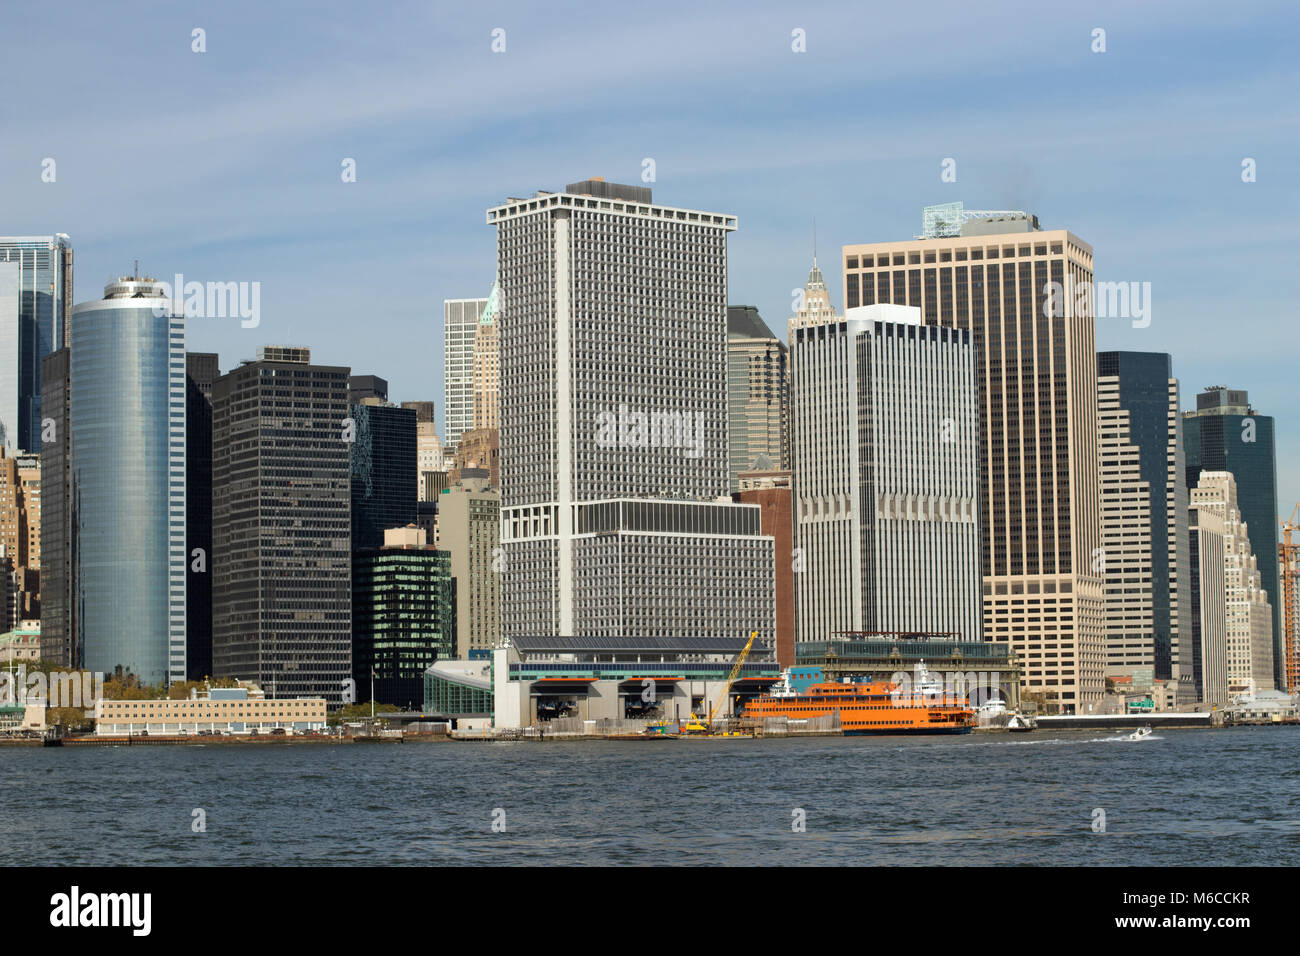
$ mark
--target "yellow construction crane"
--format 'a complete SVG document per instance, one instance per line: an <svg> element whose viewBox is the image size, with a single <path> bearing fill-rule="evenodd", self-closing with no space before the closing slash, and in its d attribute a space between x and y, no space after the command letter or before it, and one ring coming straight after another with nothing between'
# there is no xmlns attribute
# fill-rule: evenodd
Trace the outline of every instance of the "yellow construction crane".
<svg viewBox="0 0 1300 956"><path fill-rule="evenodd" d="M738 675L743 664L747 657L758 634L756 629L751 635L744 648L738 656L728 677L723 690L710 709L706 724L707 732L712 732L713 719L719 707L728 698L730 689Z"/></svg>
<svg viewBox="0 0 1300 956"><path fill-rule="evenodd" d="M1282 594L1282 605L1281 612L1284 640L1287 692L1293 695L1300 690L1300 608L1298 604L1300 585L1300 542L1292 543L1291 532L1300 529L1300 504L1296 504L1288 519L1281 522L1282 542L1278 545Z"/></svg>

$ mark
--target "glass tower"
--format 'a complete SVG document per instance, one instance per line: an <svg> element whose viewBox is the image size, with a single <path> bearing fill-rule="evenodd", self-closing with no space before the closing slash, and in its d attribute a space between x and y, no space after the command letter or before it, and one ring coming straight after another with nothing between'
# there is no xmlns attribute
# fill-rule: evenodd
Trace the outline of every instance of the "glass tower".
<svg viewBox="0 0 1300 956"><path fill-rule="evenodd" d="M33 237L0 237L0 445L10 450L39 451L41 415L41 364L46 355L67 344L69 311L72 294L72 250L67 234Z"/></svg>
<svg viewBox="0 0 1300 956"><path fill-rule="evenodd" d="M111 674L119 668L147 684L164 684L186 678L186 378L184 317L173 314L159 282L134 275L108 284L103 299L76 305L70 321L70 415L74 544L72 601L78 646L85 669Z"/></svg>

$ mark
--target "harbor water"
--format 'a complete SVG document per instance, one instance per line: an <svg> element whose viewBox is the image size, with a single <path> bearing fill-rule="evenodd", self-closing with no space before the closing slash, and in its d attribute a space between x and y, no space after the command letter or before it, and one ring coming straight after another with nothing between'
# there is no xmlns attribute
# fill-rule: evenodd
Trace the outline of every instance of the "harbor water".
<svg viewBox="0 0 1300 956"><path fill-rule="evenodd" d="M0 833L8 865L221 865L670 864L1279 865L1292 863L1300 843L1300 726L1164 731L1134 742L1119 732L1047 732L914 738L887 737L733 740L428 743L368 747L351 744L0 749Z"/></svg>

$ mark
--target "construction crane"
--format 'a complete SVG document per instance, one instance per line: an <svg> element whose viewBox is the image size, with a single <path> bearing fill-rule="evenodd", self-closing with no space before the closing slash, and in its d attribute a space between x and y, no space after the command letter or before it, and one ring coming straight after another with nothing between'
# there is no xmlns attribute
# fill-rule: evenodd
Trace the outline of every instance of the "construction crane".
<svg viewBox="0 0 1300 956"><path fill-rule="evenodd" d="M1298 603L1300 587L1300 541L1293 543L1291 533L1300 529L1300 504L1296 504L1288 519L1281 522L1282 542L1278 545L1282 594L1282 604L1281 613L1283 629L1287 692L1295 695L1300 689L1300 607Z"/></svg>
<svg viewBox="0 0 1300 956"><path fill-rule="evenodd" d="M745 646L737 658L730 672L723 690L710 709L706 725L707 731L711 732L714 716L722 702L726 701L729 695L730 689L737 677L743 664L747 657L758 634L756 629L751 635Z"/></svg>

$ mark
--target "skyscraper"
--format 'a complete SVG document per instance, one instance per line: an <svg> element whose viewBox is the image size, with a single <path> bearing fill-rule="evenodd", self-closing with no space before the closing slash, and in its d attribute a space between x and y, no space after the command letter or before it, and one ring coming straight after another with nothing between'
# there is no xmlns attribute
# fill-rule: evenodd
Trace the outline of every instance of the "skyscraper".
<svg viewBox="0 0 1300 956"><path fill-rule="evenodd" d="M454 448L463 432L473 427L474 397L473 393L474 345L479 323L489 300L484 298L444 299L444 387L445 445L448 450Z"/></svg>
<svg viewBox="0 0 1300 956"><path fill-rule="evenodd" d="M72 522L72 492L70 404L70 350L63 347L47 356L42 363L42 416L52 422L52 429L43 436L41 459L42 545L41 655L43 659L67 667L81 667L81 655L76 643L76 606L73 598L74 562L76 537Z"/></svg>
<svg viewBox="0 0 1300 956"><path fill-rule="evenodd" d="M1108 657L1107 674L1131 673L1133 667L1151 667L1155 679L1177 681L1180 701L1196 699L1192 670L1190 600L1187 591L1190 566L1187 520L1188 501L1178 380L1172 377L1172 361L1167 353L1103 352L1098 354L1098 396Z"/></svg>
<svg viewBox="0 0 1300 956"><path fill-rule="evenodd" d="M455 658L466 659L472 650L482 650L497 647L500 637L499 610L501 573L498 551L500 539L500 495L490 484L486 470L474 469L462 473L460 481L438 495L437 529L440 547L450 554L450 572L455 582L454 590L456 631L454 646Z"/></svg>
<svg viewBox="0 0 1300 956"><path fill-rule="evenodd" d="M836 322L841 318L833 308L825 281L814 254L814 262L804 287L802 296L794 314L788 321L789 342L793 343L796 329L817 325Z"/></svg>
<svg viewBox="0 0 1300 956"><path fill-rule="evenodd" d="M427 500L424 476L426 472L440 472L445 470L446 466L443 444L436 431L434 404L432 401L407 401L401 403L401 407L412 409L416 412L416 429L417 457L416 468L418 501L423 502Z"/></svg>
<svg viewBox="0 0 1300 956"><path fill-rule="evenodd" d="M1215 386L1198 393L1195 412L1185 412L1183 418L1188 489L1195 487L1203 470L1232 472L1236 482L1238 506L1248 530L1252 552L1256 557L1263 587L1272 605L1272 637L1274 649L1275 687L1285 687L1285 650L1282 640L1280 586L1278 555L1278 515L1274 418L1260 414L1250 405L1247 391Z"/></svg>
<svg viewBox="0 0 1300 956"><path fill-rule="evenodd" d="M1201 612L1224 617L1224 654L1227 691L1229 695L1273 689L1272 609L1264 589L1248 536L1248 528L1239 509L1235 478L1231 473L1203 471L1192 497L1193 505L1202 511L1212 510L1217 518L1215 529L1221 540L1223 571L1223 604L1203 603Z"/></svg>
<svg viewBox="0 0 1300 956"><path fill-rule="evenodd" d="M1054 289L1091 289L1093 249L1067 230L1041 231L1036 217L1021 212L970 218L955 228L927 229L921 239L843 247L846 309L880 302L921 307L925 324L970 330L978 362L980 493L985 638L1007 643L1022 666L1022 688L1052 709L1084 711L1104 694L1105 649L1096 406L1096 369L1092 296L1052 295Z"/></svg>
<svg viewBox="0 0 1300 956"><path fill-rule="evenodd" d="M189 680L199 680L213 675L212 648L212 385L220 375L219 356L215 353L187 352L186 357L186 423L187 455L186 459L187 511L186 526L187 548L187 667Z"/></svg>
<svg viewBox="0 0 1300 956"><path fill-rule="evenodd" d="M352 546L353 551L382 547L386 529L403 527L415 521L418 496L416 473L417 453L417 414L415 410L382 403L373 397L348 406L355 425L355 434L350 449Z"/></svg>
<svg viewBox="0 0 1300 956"><path fill-rule="evenodd" d="M1203 487L1199 483L1189 494L1189 546L1191 567L1192 641L1193 670L1197 699L1208 704L1221 704L1228 701L1226 555L1225 539L1228 508L1224 488L1211 485Z"/></svg>
<svg viewBox="0 0 1300 956"><path fill-rule="evenodd" d="M761 467L755 463L763 460L762 467L780 469L788 466L788 434L789 388L786 346L768 328L754 306L729 306L727 339L729 488L733 493L739 490L739 473Z"/></svg>
<svg viewBox="0 0 1300 956"><path fill-rule="evenodd" d="M372 676L375 702L418 710L423 704L424 673L433 663L453 657L455 625L455 607L449 554L427 544L424 530L411 526L384 530L382 547L357 550L352 556L353 674L360 702L369 701Z"/></svg>
<svg viewBox="0 0 1300 956"><path fill-rule="evenodd" d="M184 316L172 314L162 283L136 275L107 284L104 299L77 304L70 321L70 415L74 573L71 599L75 607L76 644L87 670L112 674L119 668L150 685L186 680L186 380Z"/></svg>
<svg viewBox="0 0 1300 956"><path fill-rule="evenodd" d="M499 283L494 282L488 301L484 308L475 333L472 362L473 366L472 380L473 402L472 429L477 430L499 428L499 334L497 320L499 297Z"/></svg>
<svg viewBox="0 0 1300 956"><path fill-rule="evenodd" d="M920 310L891 304L849 309L845 321L797 327L791 349L791 413L797 541L804 567L797 575L797 641L828 640L843 631L908 631L949 634L957 641L981 640L981 626L975 358L969 330L922 326Z"/></svg>
<svg viewBox="0 0 1300 956"><path fill-rule="evenodd" d="M342 703L346 680L351 680L351 565L349 444L345 439L349 368L311 364L310 350L265 347L258 356L221 376L213 385L213 651L215 675L256 681L276 696L322 696L335 705Z"/></svg>
<svg viewBox="0 0 1300 956"><path fill-rule="evenodd" d="M39 451L41 429L41 368L44 357L67 344L73 289L73 252L67 234L26 237L0 237L0 445L10 450Z"/></svg>
<svg viewBox="0 0 1300 956"><path fill-rule="evenodd" d="M503 635L695 636L743 635L755 630L769 647L775 637L773 538L760 535L760 508L719 499L727 492L727 234L737 226L733 216L655 205L650 190L592 179L488 209L486 222L497 227L501 300L500 323Z"/></svg>

